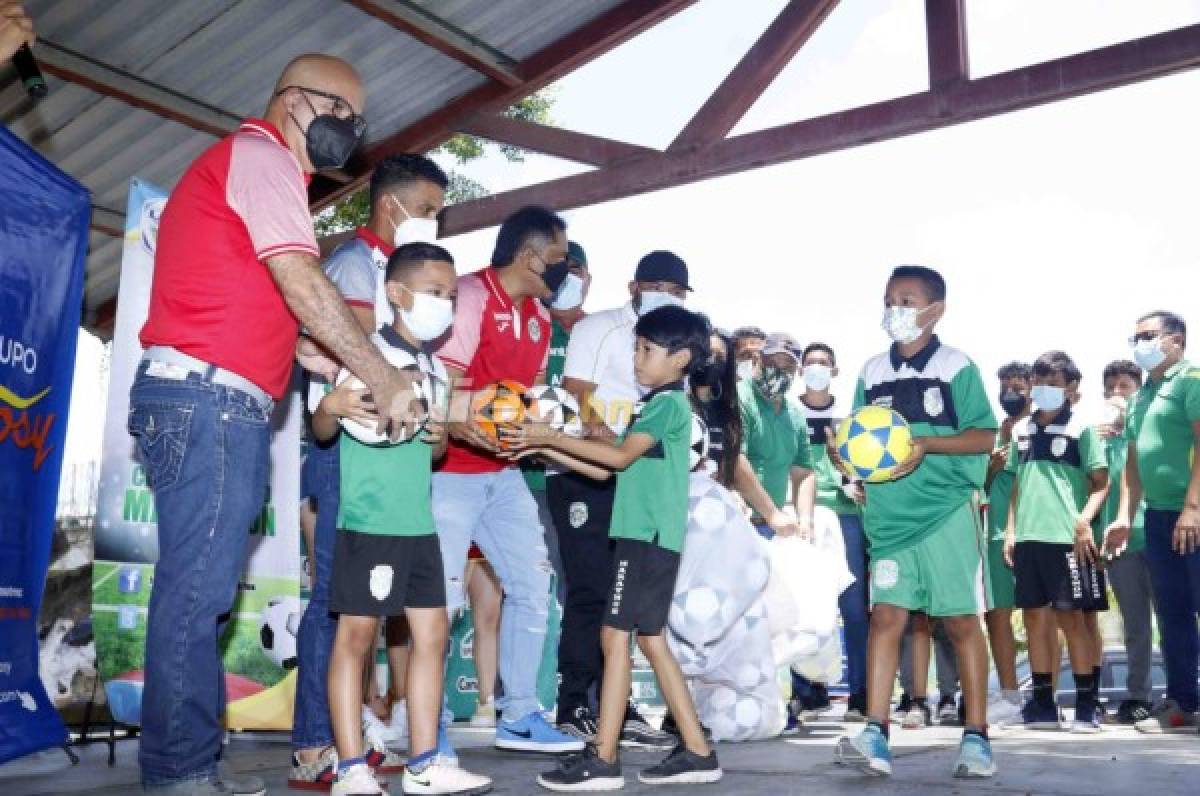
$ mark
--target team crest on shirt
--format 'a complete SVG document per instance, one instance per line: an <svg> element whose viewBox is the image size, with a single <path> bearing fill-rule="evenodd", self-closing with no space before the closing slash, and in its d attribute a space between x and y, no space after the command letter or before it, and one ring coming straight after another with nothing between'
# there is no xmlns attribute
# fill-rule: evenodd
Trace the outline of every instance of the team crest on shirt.
<svg viewBox="0 0 1200 796"><path fill-rule="evenodd" d="M930 387L925 391L923 402L926 413L930 418L940 416L944 411L945 407L941 389L938 387Z"/></svg>
<svg viewBox="0 0 1200 796"><path fill-rule="evenodd" d="M881 559L875 563L873 574L873 580L874 586L878 589L890 589L896 586L899 581L900 569L897 561L889 559Z"/></svg>
<svg viewBox="0 0 1200 796"><path fill-rule="evenodd" d="M577 501L572 503L569 507L569 512L568 517L571 527L577 529L583 526L587 521L589 513L587 504L581 501Z"/></svg>
<svg viewBox="0 0 1200 796"><path fill-rule="evenodd" d="M1051 444L1051 453L1057 458L1061 458L1066 452L1068 445L1068 441L1065 437L1059 436L1060 437L1055 437Z"/></svg>
<svg viewBox="0 0 1200 796"><path fill-rule="evenodd" d="M540 326L536 318L531 318L527 324L528 337L535 343L539 342L542 334Z"/></svg>
<svg viewBox="0 0 1200 796"><path fill-rule="evenodd" d="M393 568L388 565L377 565L369 572L369 588L373 597L379 601L385 600L391 593L393 581Z"/></svg>

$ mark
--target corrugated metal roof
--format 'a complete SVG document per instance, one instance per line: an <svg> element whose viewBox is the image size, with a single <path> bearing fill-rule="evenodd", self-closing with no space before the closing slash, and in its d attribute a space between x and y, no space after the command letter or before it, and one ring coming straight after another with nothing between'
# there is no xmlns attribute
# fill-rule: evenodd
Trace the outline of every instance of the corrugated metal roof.
<svg viewBox="0 0 1200 796"><path fill-rule="evenodd" d="M278 74L290 59L305 52L322 52L343 57L358 68L367 86L368 141L377 141L409 126L486 81L486 77L346 2L327 0L25 0L40 37L240 117L262 114ZM94 204L123 213L130 178L136 175L169 190L187 165L215 140L212 136L47 75L51 94L37 105L30 102L7 67L0 69L0 121L92 191ZM524 59L619 4L619 0L419 0L415 4L516 61ZM85 296L85 318L117 293L121 242L101 232L91 233Z"/></svg>

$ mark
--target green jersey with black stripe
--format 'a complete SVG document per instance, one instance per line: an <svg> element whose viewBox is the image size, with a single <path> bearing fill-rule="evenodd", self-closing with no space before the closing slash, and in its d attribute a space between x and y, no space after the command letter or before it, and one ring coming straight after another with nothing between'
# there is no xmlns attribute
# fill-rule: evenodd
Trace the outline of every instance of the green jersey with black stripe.
<svg viewBox="0 0 1200 796"><path fill-rule="evenodd" d="M997 423L978 368L964 353L941 343L935 335L924 349L907 359L900 355L897 346L868 360L859 378L853 409L875 404L893 409L908 421L914 437L953 436L970 429L997 430ZM915 471L902 479L865 486L867 499L863 512L864 526L872 557L886 556L917 544L942 526L948 517L973 498L985 483L988 454L955 455L929 454Z"/></svg>
<svg viewBox="0 0 1200 796"><path fill-rule="evenodd" d="M656 443L626 469L618 474L609 537L649 542L675 552L682 550L688 515L689 456L691 440L692 410L680 381L652 390L636 405L633 419L625 435L636 433L649 435Z"/></svg>
<svg viewBox="0 0 1200 796"><path fill-rule="evenodd" d="M1090 474L1108 469L1105 448L1094 429L1076 416L1068 404L1043 426L1036 414L1018 426L1010 450L1010 459L1016 463L1017 501L1015 523L1017 542L1035 541L1058 544L1073 544L1075 537L1075 524L1088 499Z"/></svg>

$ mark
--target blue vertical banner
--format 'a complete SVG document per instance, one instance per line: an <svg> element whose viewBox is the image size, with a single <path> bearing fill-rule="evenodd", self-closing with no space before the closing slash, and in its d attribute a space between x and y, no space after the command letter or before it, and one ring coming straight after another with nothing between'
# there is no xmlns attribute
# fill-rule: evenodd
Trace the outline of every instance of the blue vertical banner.
<svg viewBox="0 0 1200 796"><path fill-rule="evenodd" d="M0 475L0 659L0 762L66 742L65 729L39 678L37 622L51 550L81 308L88 232L91 212L89 192L0 125Z"/></svg>

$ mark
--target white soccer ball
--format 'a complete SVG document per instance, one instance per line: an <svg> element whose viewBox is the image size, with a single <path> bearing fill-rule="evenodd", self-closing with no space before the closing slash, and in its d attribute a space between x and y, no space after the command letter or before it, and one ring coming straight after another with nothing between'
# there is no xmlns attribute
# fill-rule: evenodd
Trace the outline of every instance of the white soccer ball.
<svg viewBox="0 0 1200 796"><path fill-rule="evenodd" d="M289 596L271 599L262 612L260 626L260 641L264 654L276 665L286 670L294 669L297 664L297 636L303 609L300 600L296 597Z"/></svg>
<svg viewBox="0 0 1200 796"><path fill-rule="evenodd" d="M344 431L358 441L366 445L381 446L406 442L412 435L404 434L393 444L388 435L378 433L374 425L369 426L348 418L339 418L339 423ZM405 350L388 345L375 336L374 341L386 360L394 367L416 371L422 370L414 357ZM437 394L439 380L432 374L425 370L425 382L414 382L413 389L427 414L431 404L437 405L441 404L441 396ZM335 384L340 386L346 381L352 389L362 389L365 385L347 369L343 369L338 375Z"/></svg>
<svg viewBox="0 0 1200 796"><path fill-rule="evenodd" d="M535 385L527 391L526 396L530 407L529 412L536 418L557 430L574 437L582 437L584 432L582 417L579 405L575 397L564 388L547 385Z"/></svg>
<svg viewBox="0 0 1200 796"><path fill-rule="evenodd" d="M707 458L709 445L709 433L707 425L699 415L693 412L691 427L691 438L689 450L689 470L694 470Z"/></svg>

